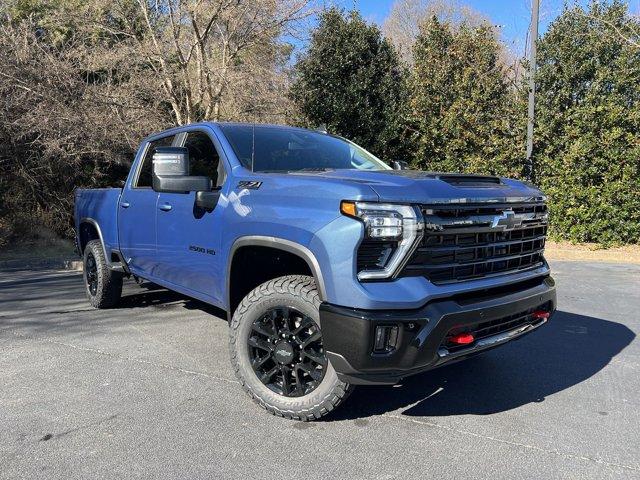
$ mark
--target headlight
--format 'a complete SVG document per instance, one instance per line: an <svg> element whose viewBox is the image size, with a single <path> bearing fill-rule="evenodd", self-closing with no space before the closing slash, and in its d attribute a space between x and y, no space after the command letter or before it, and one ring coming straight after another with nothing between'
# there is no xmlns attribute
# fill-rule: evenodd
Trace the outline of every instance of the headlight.
<svg viewBox="0 0 640 480"><path fill-rule="evenodd" d="M382 249L378 257L379 261L358 272L359 280L384 279L389 278L395 275L413 252L421 239L423 224L420 211L413 206L363 202L356 202L342 201L341 206L341 213L356 218L364 223L365 231L365 239L363 244L378 246Z"/></svg>

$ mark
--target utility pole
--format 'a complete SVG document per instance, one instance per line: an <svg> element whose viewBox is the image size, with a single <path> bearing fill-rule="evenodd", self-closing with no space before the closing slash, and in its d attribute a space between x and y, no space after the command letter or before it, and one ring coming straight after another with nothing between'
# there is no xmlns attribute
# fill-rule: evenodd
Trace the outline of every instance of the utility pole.
<svg viewBox="0 0 640 480"><path fill-rule="evenodd" d="M535 87L537 42L538 38L539 10L539 0L532 0L532 14L530 38L529 81L528 108L527 138L526 159L526 163L527 175L530 181L534 179L533 141L535 117Z"/></svg>

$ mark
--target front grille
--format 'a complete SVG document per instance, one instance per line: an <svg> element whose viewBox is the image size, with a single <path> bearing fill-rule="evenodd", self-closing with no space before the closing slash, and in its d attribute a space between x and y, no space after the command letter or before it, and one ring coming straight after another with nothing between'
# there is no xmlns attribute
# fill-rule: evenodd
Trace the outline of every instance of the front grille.
<svg viewBox="0 0 640 480"><path fill-rule="evenodd" d="M425 232L421 243L407 263L400 276L423 276L435 284L458 282L480 278L492 275L511 273L537 267L544 263L543 254L547 229L547 206L542 203L520 203L516 204L484 205L479 204L439 206L422 206L425 223Z"/></svg>
<svg viewBox="0 0 640 480"><path fill-rule="evenodd" d="M471 345L461 345L451 342L452 337L461 333L472 333L475 341L502 333L510 331L527 324L536 325L544 320L534 317L533 313L537 310L550 311L551 305L546 304L539 307L530 309L497 319L489 321L480 322L462 327L455 327L449 331L442 342L441 346L446 348L451 352L460 349L469 347Z"/></svg>

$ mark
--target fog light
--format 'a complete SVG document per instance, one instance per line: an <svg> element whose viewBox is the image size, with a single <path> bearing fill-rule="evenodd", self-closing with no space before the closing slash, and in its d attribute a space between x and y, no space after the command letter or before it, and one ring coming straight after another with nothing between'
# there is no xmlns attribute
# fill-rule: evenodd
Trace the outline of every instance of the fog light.
<svg viewBox="0 0 640 480"><path fill-rule="evenodd" d="M398 326L377 326L375 332L374 353L388 353L396 348L398 337Z"/></svg>

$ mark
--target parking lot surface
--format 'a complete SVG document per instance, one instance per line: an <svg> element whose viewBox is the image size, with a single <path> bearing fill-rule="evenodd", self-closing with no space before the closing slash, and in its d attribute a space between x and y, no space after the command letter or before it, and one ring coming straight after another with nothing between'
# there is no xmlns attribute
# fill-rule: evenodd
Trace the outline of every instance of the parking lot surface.
<svg viewBox="0 0 640 480"><path fill-rule="evenodd" d="M539 478L640 478L640 266L555 261L552 266L558 283L559 311L546 326L528 336L476 358L411 378L396 387L360 387L342 407L321 422L301 423L271 416L252 403L237 384L228 362L227 325L222 312L164 289L144 288L128 281L121 307L97 312L85 300L81 276L76 272L0 272L0 478L280 478L492 478L496 479Z"/></svg>

